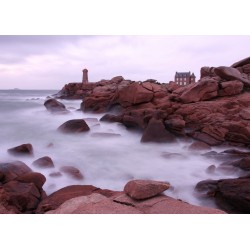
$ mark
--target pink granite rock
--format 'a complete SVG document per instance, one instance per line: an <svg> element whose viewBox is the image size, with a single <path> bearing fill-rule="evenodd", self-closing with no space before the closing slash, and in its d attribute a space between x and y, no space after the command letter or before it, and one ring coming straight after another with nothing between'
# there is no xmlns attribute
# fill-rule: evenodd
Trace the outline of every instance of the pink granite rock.
<svg viewBox="0 0 250 250"><path fill-rule="evenodd" d="M127 183L124 188L125 193L131 197L132 198L138 200L150 198L155 196L161 193L166 190L170 187L170 184L166 182L155 181L147 180L132 180Z"/></svg>

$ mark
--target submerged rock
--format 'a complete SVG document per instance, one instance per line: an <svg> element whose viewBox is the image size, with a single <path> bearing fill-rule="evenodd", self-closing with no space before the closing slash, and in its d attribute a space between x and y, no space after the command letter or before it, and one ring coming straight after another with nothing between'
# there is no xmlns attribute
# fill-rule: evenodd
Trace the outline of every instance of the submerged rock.
<svg viewBox="0 0 250 250"><path fill-rule="evenodd" d="M64 123L60 126L58 127L58 131L65 133L81 133L89 131L90 129L86 122L82 119L72 119L74 120L70 120Z"/></svg>
<svg viewBox="0 0 250 250"><path fill-rule="evenodd" d="M193 151L202 150L211 150L211 147L207 144L203 142L199 141L196 141L192 143L188 148L190 150L195 150Z"/></svg>
<svg viewBox="0 0 250 250"><path fill-rule="evenodd" d="M47 156L43 157L42 157L36 160L32 163L32 165L43 168L53 168L54 166L54 164L51 158Z"/></svg>
<svg viewBox="0 0 250 250"><path fill-rule="evenodd" d="M141 140L141 142L175 142L175 140L176 140L174 135L167 131L162 121L154 118L152 118L149 122L148 126L147 127L144 131Z"/></svg>
<svg viewBox="0 0 250 250"><path fill-rule="evenodd" d="M33 156L33 148L31 144L23 144L9 149L7 150L9 154L20 156L18 155L24 155Z"/></svg>
<svg viewBox="0 0 250 250"><path fill-rule="evenodd" d="M64 166L60 168L60 171L66 174L75 179L79 180L83 180L84 178L83 174L81 172L78 168L71 166Z"/></svg>
<svg viewBox="0 0 250 250"><path fill-rule="evenodd" d="M64 112L68 112L68 111L63 103L60 102L53 98L51 99L49 99L45 101L44 105L48 111L49 111L53 113Z"/></svg>

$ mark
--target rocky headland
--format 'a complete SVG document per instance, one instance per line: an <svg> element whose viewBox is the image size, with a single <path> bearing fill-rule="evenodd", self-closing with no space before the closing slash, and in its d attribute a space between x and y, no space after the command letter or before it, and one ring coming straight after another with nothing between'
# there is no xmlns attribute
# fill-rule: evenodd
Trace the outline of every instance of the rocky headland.
<svg viewBox="0 0 250 250"><path fill-rule="evenodd" d="M241 177L233 179L205 180L197 184L196 190L203 199L213 199L221 210L196 206L166 196L161 192L171 187L171 183L156 182L152 180L132 180L126 184L123 191L115 191L103 189L89 185L78 185L65 187L47 196L42 187L46 180L43 175L32 171L29 167L22 162L0 163L0 213L7 213L225 213L250 213L249 189L250 180L249 176L250 164L249 155L250 133L250 56L228 67L201 67L201 76L197 83L193 83L186 86L180 86L172 82L168 84L162 84L152 79L140 82L125 80L121 75L108 80L103 80L93 83L67 83L60 92L55 95L55 99L47 100L44 105L52 114L70 112L64 105L56 99L78 99L83 100L79 109L85 112L104 113L101 122L118 122L130 129L141 131L141 143L172 143L178 140L190 141L190 152L206 151L205 157L213 157L221 161L221 166L209 166L207 171L213 171L220 167L226 167L240 169L243 173ZM90 130L84 119L67 121L57 129L62 133L84 133ZM9 149L9 153L26 153L31 151L31 145ZM210 148L215 146L233 148L219 153ZM78 169L64 168L72 174L79 174ZM45 158L41 161L46 165Z"/></svg>

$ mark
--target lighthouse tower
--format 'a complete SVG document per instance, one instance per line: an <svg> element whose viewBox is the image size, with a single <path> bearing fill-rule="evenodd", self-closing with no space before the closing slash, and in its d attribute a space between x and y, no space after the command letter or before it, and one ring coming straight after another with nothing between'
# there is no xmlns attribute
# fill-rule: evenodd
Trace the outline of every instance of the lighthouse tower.
<svg viewBox="0 0 250 250"><path fill-rule="evenodd" d="M82 72L83 72L82 83L83 84L87 84L88 82L88 70L87 69L83 69Z"/></svg>

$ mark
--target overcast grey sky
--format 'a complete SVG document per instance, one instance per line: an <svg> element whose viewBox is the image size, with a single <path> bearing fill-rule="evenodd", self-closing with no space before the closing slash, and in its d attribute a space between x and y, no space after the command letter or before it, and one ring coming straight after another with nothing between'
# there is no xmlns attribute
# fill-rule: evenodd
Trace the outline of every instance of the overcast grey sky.
<svg viewBox="0 0 250 250"><path fill-rule="evenodd" d="M89 71L89 80L94 82L103 79L110 79L115 76L122 75L124 78L134 80L145 80L149 78L157 79L160 82L168 82L172 80L176 71L189 71L194 72L198 79L201 66L229 66L235 62L246 57L250 56L250 36L161 36L0 36L0 89L9 89L13 88L28 89L61 89L65 83L81 81L82 75L82 69L86 67Z"/></svg>

